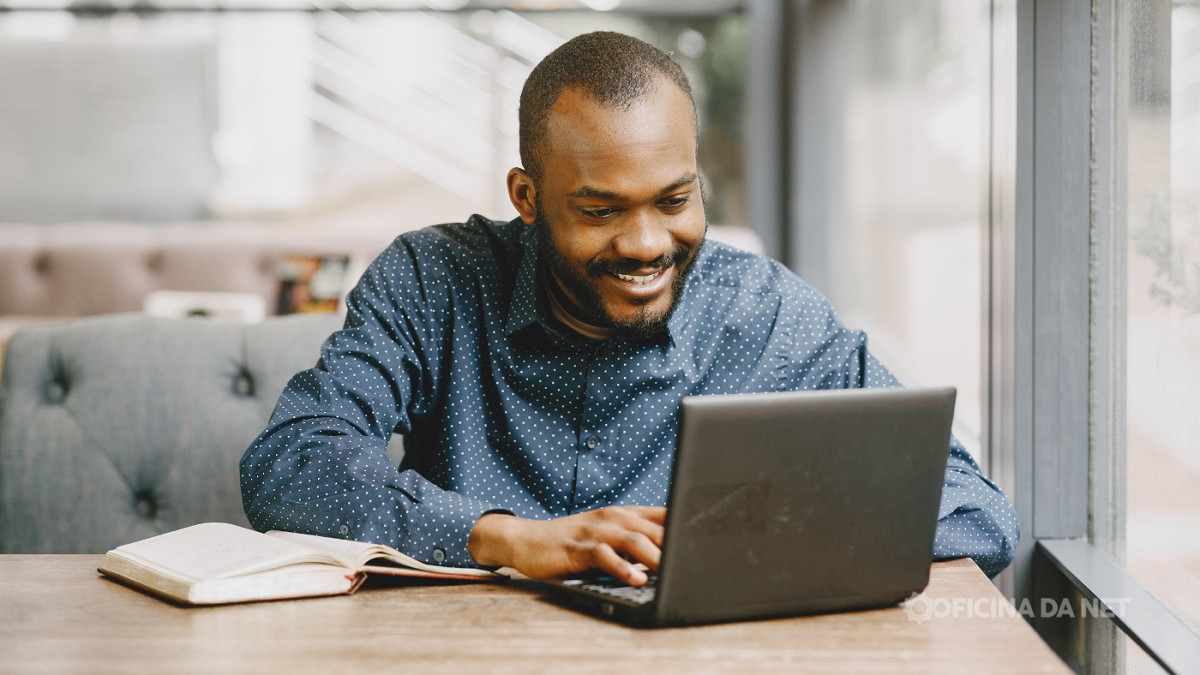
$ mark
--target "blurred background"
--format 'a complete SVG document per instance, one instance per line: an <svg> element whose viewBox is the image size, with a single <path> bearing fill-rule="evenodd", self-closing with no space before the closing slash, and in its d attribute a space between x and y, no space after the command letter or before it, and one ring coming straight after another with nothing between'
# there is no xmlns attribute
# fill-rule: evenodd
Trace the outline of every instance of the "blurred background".
<svg viewBox="0 0 1200 675"><path fill-rule="evenodd" d="M709 185L708 217L736 242L778 258L832 299L848 326L868 330L872 349L907 385L952 384L960 391L955 432L986 468L991 464L986 429L993 242L997 193L1014 179L1002 159L1014 153L1013 92L999 76L1015 57L1015 34L996 30L1010 2L986 0L372 0L324 3L295 0L0 0L0 338L27 324L101 312L139 310L257 317L281 312L331 309L369 259L402 231L479 214L503 220L516 216L503 190L506 170L518 165L516 108L521 84L537 60L575 34L601 29L627 32L672 53L691 77L700 111L701 165ZM1194 2L1155 0L1131 7L1122 34L1119 123L1125 135L1122 227L1127 286L1121 323L1127 334L1124 424L1128 432L1125 562L1136 577L1197 626L1200 619L1200 416L1200 45L1200 7Z"/></svg>
<svg viewBox="0 0 1200 675"><path fill-rule="evenodd" d="M571 35L601 29L629 32L674 53L695 83L703 114L705 162L712 187L711 217L718 222L745 222L740 131L746 21L731 5L703 15L690 8L681 16L582 11L516 11L502 7L436 11L437 3L323 10L303 3L208 7L106 5L9 12L0 15L3 157L0 161L0 217L7 221L42 223L103 219L147 222L256 220L288 228L392 236L401 230L441 222L459 222L474 212L501 218L516 216L505 194L503 176L518 164L516 107L522 84L534 64Z"/></svg>

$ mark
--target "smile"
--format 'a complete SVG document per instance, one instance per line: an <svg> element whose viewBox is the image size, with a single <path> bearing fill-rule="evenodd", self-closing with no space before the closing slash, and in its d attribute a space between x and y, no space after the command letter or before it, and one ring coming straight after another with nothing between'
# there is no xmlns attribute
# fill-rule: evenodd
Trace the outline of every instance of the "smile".
<svg viewBox="0 0 1200 675"><path fill-rule="evenodd" d="M612 272L607 275L612 290L617 294L612 299L620 298L640 304L660 296L666 292L674 277L675 266L671 265L649 274L627 274Z"/></svg>
<svg viewBox="0 0 1200 675"><path fill-rule="evenodd" d="M661 270L653 274L644 276L628 275L617 273L616 276L622 280L626 281L630 281L636 284L642 285L647 284L657 278L662 272Z"/></svg>

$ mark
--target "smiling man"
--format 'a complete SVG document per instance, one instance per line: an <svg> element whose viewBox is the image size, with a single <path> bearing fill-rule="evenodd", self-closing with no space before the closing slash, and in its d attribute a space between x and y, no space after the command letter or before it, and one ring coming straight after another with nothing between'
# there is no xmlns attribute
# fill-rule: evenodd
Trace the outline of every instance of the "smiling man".
<svg viewBox="0 0 1200 675"><path fill-rule="evenodd" d="M868 352L864 334L844 328L825 299L776 262L706 240L703 189L697 164L697 120L688 79L668 55L632 37L594 32L566 42L533 69L520 102L521 167L508 172L508 192L520 218L506 224L475 216L464 224L442 225L403 235L375 261L348 297L345 327L327 339L316 367L296 375L284 391L268 426L241 459L245 508L253 526L386 543L422 561L448 566L510 566L539 579L598 567L636 586L647 578L635 563L658 567L678 405L688 395L899 385ZM955 440L948 461L935 548L936 557L971 556L991 575L1011 561L1018 535L1016 516L1009 502ZM406 454L397 468L385 450L393 433L404 434Z"/></svg>

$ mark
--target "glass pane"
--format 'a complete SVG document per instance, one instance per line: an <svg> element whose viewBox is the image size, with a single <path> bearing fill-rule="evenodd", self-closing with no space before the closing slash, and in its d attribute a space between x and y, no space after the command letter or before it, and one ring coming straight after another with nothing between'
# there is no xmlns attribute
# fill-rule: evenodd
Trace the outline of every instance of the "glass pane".
<svg viewBox="0 0 1200 675"><path fill-rule="evenodd" d="M872 350L907 385L953 385L959 388L955 432L977 455L981 430L982 246L985 237L986 139L989 84L989 2L858 0L848 4L844 73L837 73L844 96L843 126L836 150L840 187L828 220L828 294L848 325L868 331Z"/></svg>
<svg viewBox="0 0 1200 675"><path fill-rule="evenodd" d="M1127 565L1130 572L1194 626L1200 626L1200 313L1200 7L1160 0L1131 5L1129 18L1127 207L1129 233L1127 263Z"/></svg>
<svg viewBox="0 0 1200 675"><path fill-rule="evenodd" d="M1167 675L1168 672L1133 640L1126 636L1123 638L1124 648L1125 669L1126 675Z"/></svg>
<svg viewBox="0 0 1200 675"><path fill-rule="evenodd" d="M57 11L11 11L0 15L0 104L0 221L41 223L102 219L156 222L197 220L264 221L306 230L334 230L340 235L390 236L405 229L465 219L474 212L505 219L515 215L504 190L506 170L518 164L517 103L521 86L533 64L568 37L606 28L634 34L674 54L692 78L700 107L702 160L712 197L709 216L715 224L744 224L740 119L744 46L743 17L737 13L673 17L659 9L652 16L615 12L515 12L506 10L366 12L248 11L91 15Z"/></svg>

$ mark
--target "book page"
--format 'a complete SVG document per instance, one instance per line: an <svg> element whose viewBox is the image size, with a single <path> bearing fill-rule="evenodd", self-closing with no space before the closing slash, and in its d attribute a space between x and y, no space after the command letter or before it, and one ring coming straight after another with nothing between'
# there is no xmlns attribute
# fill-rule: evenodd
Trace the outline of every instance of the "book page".
<svg viewBox="0 0 1200 675"><path fill-rule="evenodd" d="M320 552L228 523L203 523L125 545L111 551L110 555L120 556L162 573L191 580L219 579L248 574L304 562L314 562L345 566L336 558Z"/></svg>
<svg viewBox="0 0 1200 675"><path fill-rule="evenodd" d="M496 575L486 570L471 568L461 568L430 565L416 560L390 547L380 544L338 539L276 530L266 533L272 537L321 551L344 562L348 566L358 569L363 568L369 562L383 559L401 566L432 573L476 577L490 577Z"/></svg>

